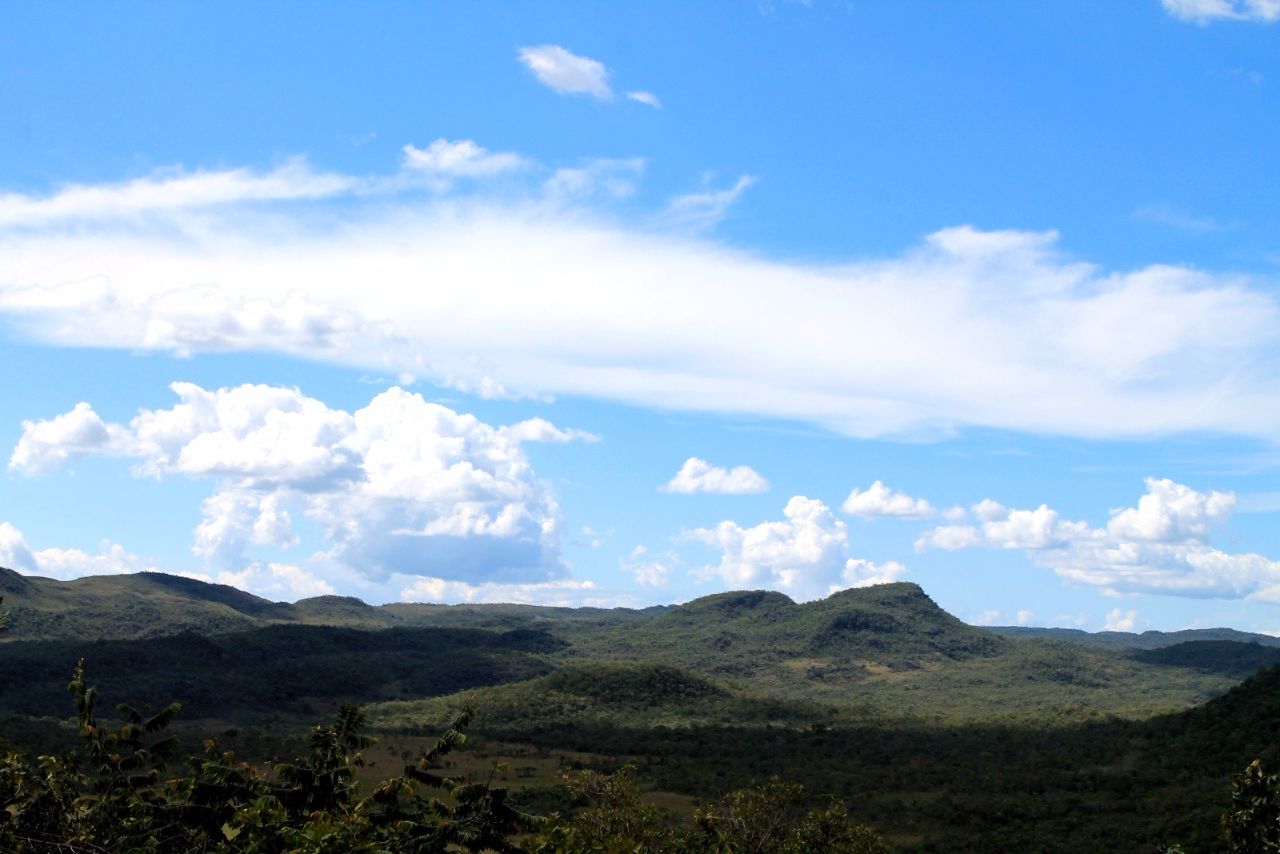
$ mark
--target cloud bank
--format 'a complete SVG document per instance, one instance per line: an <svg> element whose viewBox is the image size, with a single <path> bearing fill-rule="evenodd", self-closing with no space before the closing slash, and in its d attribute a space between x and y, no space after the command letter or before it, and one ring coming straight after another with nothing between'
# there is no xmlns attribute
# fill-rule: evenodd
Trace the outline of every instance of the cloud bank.
<svg viewBox="0 0 1280 854"><path fill-rule="evenodd" d="M478 145L439 141L417 151L439 171L470 172L475 180L425 192L412 162L385 179L322 173L298 163L267 173L239 170L158 176L120 184L69 188L43 198L9 194L0 199L0 318L19 334L47 344L193 353L241 350L274 352L392 374L407 373L460 389L493 390L494 396L574 395L644 406L795 420L852 436L927 439L974 427L1101 438L1146 437L1204 431L1280 439L1280 310L1265 282L1174 265L1111 272L1063 255L1056 234L947 227L896 256L830 264L773 261L699 236L699 219L720 209L715 191L676 200L689 225L678 229L665 207L633 221L608 211L606 200L627 194L639 176L637 161L607 161L547 174L534 164L516 171ZM525 189L485 189L499 173Z"/></svg>
<svg viewBox="0 0 1280 854"><path fill-rule="evenodd" d="M1236 501L1234 493L1214 491L1201 492L1167 479L1147 478L1146 492L1134 507L1112 510L1106 526L1097 529L1082 521L1065 520L1046 504L1031 510L1009 508L987 498L970 508L979 525L944 525L928 531L917 541L917 550L937 549L952 550L979 547L1025 551L1034 563L1047 567L1072 582L1099 587L1111 593L1148 593L1200 597L1247 598L1280 603L1280 562L1254 553L1228 553L1210 544L1211 531L1228 519Z"/></svg>
<svg viewBox="0 0 1280 854"><path fill-rule="evenodd" d="M142 410L127 425L104 422L86 402L49 420L27 421L9 460L10 470L27 475L46 474L90 455L115 456L133 460L135 476L211 479L217 486L202 506L202 519L194 533L193 551L211 573L242 573L254 546L292 547L298 543L293 514L300 513L323 530L327 549L312 558L379 583L395 576L431 578L462 584L531 584L562 580L568 573L560 558L560 512L550 488L537 477L521 448L525 442L593 441L595 436L535 419L500 428L393 387L354 412L335 409L292 388L251 385L209 391L188 382L171 385L180 402L167 410ZM38 556L14 563L44 569L49 559Z"/></svg>

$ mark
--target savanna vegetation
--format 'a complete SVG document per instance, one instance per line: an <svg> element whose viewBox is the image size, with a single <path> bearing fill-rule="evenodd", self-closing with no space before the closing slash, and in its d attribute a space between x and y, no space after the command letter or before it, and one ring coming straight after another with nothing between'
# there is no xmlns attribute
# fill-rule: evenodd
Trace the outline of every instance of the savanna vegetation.
<svg viewBox="0 0 1280 854"><path fill-rule="evenodd" d="M884 585L799 605L776 593L738 592L647 611L548 609L525 606L371 606L334 596L283 606L217 586L163 576L131 577L100 589L119 606L99 623L79 585L0 573L14 629L0 645L0 734L8 743L3 790L10 831L56 802L66 811L43 831L113 850L416 850L462 850L479 845L544 851L741 850L1069 851L1246 850L1270 819L1276 781L1261 770L1280 765L1280 650L1255 638L1213 632L1114 636L1083 641L969 627L942 611L914 584ZM66 673L83 656L101 692L73 679L78 717L65 719ZM137 837L103 837L127 790L140 816L123 823ZM104 726L94 710L128 700L120 725ZM349 702L334 723L309 730L307 722ZM1229 809L1244 824L1224 835L1222 816ZM128 613L149 613L150 628L125 624ZM465 722L470 726L468 750L453 753ZM71 636L53 640L46 630L60 621Z"/></svg>

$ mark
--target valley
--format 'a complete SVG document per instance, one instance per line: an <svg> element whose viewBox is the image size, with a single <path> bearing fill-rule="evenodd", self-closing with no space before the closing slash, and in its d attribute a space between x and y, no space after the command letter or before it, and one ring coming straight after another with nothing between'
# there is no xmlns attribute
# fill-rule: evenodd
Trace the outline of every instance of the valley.
<svg viewBox="0 0 1280 854"><path fill-rule="evenodd" d="M1063 850L1146 850L1177 841L1188 851L1216 850L1231 777L1255 758L1276 764L1280 707L1280 648L1272 638L1211 630L1130 636L970 627L941 609L916 584L898 583L848 590L801 605L775 592L737 591L640 611L500 605L369 605L329 596L286 605L196 581L154 574L55 581L0 571L11 630L0 647L0 735L19 747L50 750L70 736L66 679L82 657L107 709L120 701L155 710L175 698L184 705L175 729L190 743L214 733L249 758L267 759L301 742L309 725L348 701L362 704L379 739L370 775L417 751L466 707L475 709L471 745L452 759L473 774L501 760L515 798L534 812L569 808L558 774L561 768L634 766L652 801L685 815L700 801L777 776L847 802L851 815L905 851Z"/></svg>

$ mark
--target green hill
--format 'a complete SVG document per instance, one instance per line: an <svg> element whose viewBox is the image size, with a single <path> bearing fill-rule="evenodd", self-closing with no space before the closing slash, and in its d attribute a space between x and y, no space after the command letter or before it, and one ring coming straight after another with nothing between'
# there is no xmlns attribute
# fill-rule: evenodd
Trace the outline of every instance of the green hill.
<svg viewBox="0 0 1280 854"><path fill-rule="evenodd" d="M880 674L912 671L940 664L999 655L1011 642L963 623L938 607L916 584L899 583L842 591L822 600L798 604L781 594L766 591L728 592L701 598L647 619L620 626L612 632L574 638L576 654L607 659L643 658L677 664L708 674L777 685L802 683L819 690L824 684L839 692L846 685Z"/></svg>
<svg viewBox="0 0 1280 854"><path fill-rule="evenodd" d="M187 717L223 717L240 711L306 716L329 711L342 701L364 702L446 694L466 688L528 678L551 671L548 656L563 647L564 642L544 632L532 630L493 631L449 628L401 628L373 631L327 626L280 625L209 637L193 632L157 639L80 641L21 641L6 644L0 657L0 714L63 716L68 711L66 687L73 665L82 657L93 681L101 691L106 709L121 701L157 708L175 699L183 704Z"/></svg>
<svg viewBox="0 0 1280 854"><path fill-rule="evenodd" d="M1111 631L1087 632L1079 629L1018 626L994 626L987 629L992 632L1007 637L1018 639L1047 639L1065 641L1087 646L1112 649L1157 649L1191 641L1231 641L1257 644L1270 647L1280 647L1280 638L1226 628L1190 629L1168 632L1150 630L1140 633Z"/></svg>
<svg viewBox="0 0 1280 854"><path fill-rule="evenodd" d="M505 739L543 741L575 731L681 728L703 725L738 726L806 726L833 718L834 711L812 704L753 695L740 688L708 679L686 670L662 664L613 662L568 665L548 675L526 681L476 689L427 700L380 703L368 708L372 725L386 729L430 731L446 723L465 704L477 709L476 730L484 734Z"/></svg>
<svg viewBox="0 0 1280 854"><path fill-rule="evenodd" d="M648 618L666 609L579 609L499 604L460 605L454 606L408 603L371 606L353 597L321 596L288 603L272 602L231 587L160 573L91 576L69 581L23 575L0 567L0 592L11 612L9 630L0 643L23 640L120 639L157 638L191 632L210 635L281 624L328 625L370 629L400 627L443 627L496 629L539 628L563 623L592 627L604 627Z"/></svg>

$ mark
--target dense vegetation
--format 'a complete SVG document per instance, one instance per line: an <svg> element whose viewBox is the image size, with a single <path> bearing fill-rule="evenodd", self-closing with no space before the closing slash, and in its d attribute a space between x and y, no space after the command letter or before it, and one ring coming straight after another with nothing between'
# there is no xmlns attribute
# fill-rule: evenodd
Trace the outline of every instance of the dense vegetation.
<svg viewBox="0 0 1280 854"><path fill-rule="evenodd" d="M1229 803L1232 776L1256 757L1268 768L1280 764L1280 670L1268 669L1232 688L1260 668L1275 668L1280 649L1210 631L1201 634L1030 637L969 627L941 610L915 584L882 585L803 604L762 591L719 594L683 605L642 611L492 606L368 605L334 596L283 606L227 588L153 574L102 580L96 587L0 573L14 631L0 647L0 733L14 745L55 755L70 749L82 727L49 718L65 700L66 672L80 656L89 661L105 701L134 700L143 725L178 696L190 712L167 730L185 740L174 745L210 762L197 736L211 733L255 767L262 786L276 786L310 755L304 723L346 701L367 704L368 722L381 739L350 777L377 792L383 770L428 754L463 706L475 706L472 750L440 761L477 779L487 779L492 761L510 762L503 803L516 814L563 814L559 822L526 829L519 839L567 852L593 832L597 841L648 827L654 850L694 850L737 831L714 816L764 800L787 828L769 850L803 850L805 834L874 825L895 848L920 851L1079 850L1147 851L1176 842L1187 852L1222 850L1220 816ZM88 589L114 604L83 606ZM49 639L49 626L67 628L70 638Z"/></svg>
<svg viewBox="0 0 1280 854"><path fill-rule="evenodd" d="M209 738L202 753L185 758L187 773L167 773L176 741L164 733L181 706L174 702L148 718L122 703L123 725L106 727L96 715L97 691L87 686L83 665L77 665L69 688L75 699L81 749L32 762L19 752L0 750L0 843L6 851L162 852L415 852L478 851L563 853L623 851L788 854L821 851L837 854L879 854L888 850L870 828L851 822L838 801L808 809L802 787L777 780L731 794L700 809L690 829L671 827L660 812L646 805L626 768L614 774L584 772L565 779L577 808L570 815L543 817L526 814L510 805L507 788L441 773L440 762L466 739L461 731L471 716L466 709L438 741L399 774L362 793L357 773L375 740L364 733L364 716L355 706L344 705L331 725L314 727L308 752L296 760L274 763L266 771L244 762Z"/></svg>

